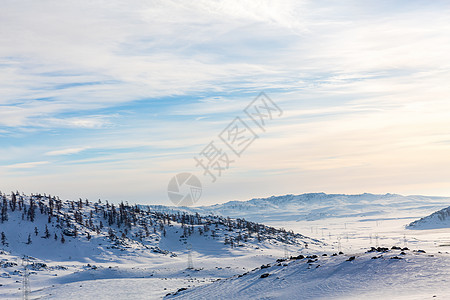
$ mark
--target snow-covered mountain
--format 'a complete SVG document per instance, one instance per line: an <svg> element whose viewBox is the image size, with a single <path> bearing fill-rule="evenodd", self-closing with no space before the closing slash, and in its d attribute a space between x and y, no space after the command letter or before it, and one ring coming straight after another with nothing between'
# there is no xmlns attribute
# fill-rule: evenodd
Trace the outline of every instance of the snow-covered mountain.
<svg viewBox="0 0 450 300"><path fill-rule="evenodd" d="M224 278L260 264L272 261L286 252L296 253L312 251L323 246L323 243L300 234L244 220L211 215L190 214L183 212L168 213L121 203L117 205L106 202L91 202L87 200L63 201L57 197L46 195L25 195L13 192L9 195L0 194L0 285L2 292L0 296L14 297L21 292L25 269L31 271L30 280L35 288L44 289L55 284L63 284L90 279L133 278L161 278L174 277L181 280L170 288L175 289L186 284L184 273L189 266L205 277L202 283L219 278ZM28 267L22 266L24 260Z"/></svg>
<svg viewBox="0 0 450 300"><path fill-rule="evenodd" d="M405 225L438 209L448 206L449 198L437 197L363 194L359 195L328 195L323 193L272 197L247 201L234 201L218 205L188 208L180 207L116 204L83 200L71 201L48 195L27 195L13 193L0 195L0 299L18 298L24 290L24 279L29 277L31 298L48 299L160 299L166 296L187 299L235 298L239 299L272 298L327 299L352 299L385 297L398 299L402 292L408 300L416 293L419 299L428 298L434 290L437 296L450 295L450 291L439 288L438 283L447 286L448 273L450 242L441 231L405 229ZM398 250L406 247L420 251ZM368 247L375 247L369 253L365 253Z"/></svg>
<svg viewBox="0 0 450 300"><path fill-rule="evenodd" d="M419 230L422 229L428 229L449 228L450 226L450 207L449 207L442 209L433 213L430 215L410 223L407 228Z"/></svg>
<svg viewBox="0 0 450 300"><path fill-rule="evenodd" d="M246 201L232 201L217 205L194 207L186 207L180 208L160 206L151 206L152 209L159 210L179 210L194 213L223 215L233 217L244 217L249 220L271 224L294 221L311 221L335 218L348 218L357 217L361 218L382 216L390 214L398 214L402 212L406 212L410 214L415 212L432 211L442 207L442 205L450 204L450 198L446 197L409 196L405 196L394 194L385 194L381 195L365 193L356 195L313 193L306 193L308 194L275 196L264 198L258 198Z"/></svg>

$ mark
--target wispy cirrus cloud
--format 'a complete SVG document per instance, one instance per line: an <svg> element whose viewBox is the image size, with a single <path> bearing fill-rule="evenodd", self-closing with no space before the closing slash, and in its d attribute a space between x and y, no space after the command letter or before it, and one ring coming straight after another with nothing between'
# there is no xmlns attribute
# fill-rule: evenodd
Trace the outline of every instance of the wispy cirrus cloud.
<svg viewBox="0 0 450 300"><path fill-rule="evenodd" d="M14 164L3 166L4 167L11 169L30 169L45 165L50 163L47 161L38 161L36 162L31 162Z"/></svg>
<svg viewBox="0 0 450 300"><path fill-rule="evenodd" d="M0 13L0 108L1 163L7 170L22 169L21 177L9 178L10 173L0 173L3 183L12 189L31 187L53 190L56 181L62 193L78 198L77 193L95 182L98 191L89 190L88 195L115 197L120 194L160 201L164 198L166 173L193 170L192 157L225 127L262 90L266 91L286 112L249 151L245 159L231 169L228 177L207 197L220 201L234 197L243 198L268 194L320 190L333 192L388 191L409 193L413 181L418 188L414 192L448 190L438 177L447 178L438 165L448 165L448 145L437 141L447 140L449 101L450 5L445 1L347 1L338 3L307 1L198 1L189 3L172 1L130 1L65 2L3 1ZM38 175L30 170L38 166L46 171ZM26 180L27 169L34 180ZM31 157L39 163L29 163Z"/></svg>
<svg viewBox="0 0 450 300"><path fill-rule="evenodd" d="M68 155L72 154L76 154L81 152L90 148L91 147L83 147L79 148L72 148L57 150L47 152L45 155L50 156Z"/></svg>

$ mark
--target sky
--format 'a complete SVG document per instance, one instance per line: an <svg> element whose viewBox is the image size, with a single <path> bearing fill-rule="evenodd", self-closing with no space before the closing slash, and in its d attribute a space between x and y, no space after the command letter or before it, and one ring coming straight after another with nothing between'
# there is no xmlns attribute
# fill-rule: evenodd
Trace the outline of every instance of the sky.
<svg viewBox="0 0 450 300"><path fill-rule="evenodd" d="M169 180L177 174L186 172L196 175L203 185L202 195L196 204L203 205L277 195L317 192L357 194L367 192L450 196L450 18L450 3L446 1L200 1L142 1L132 0L28 1L0 0L0 190L57 195L64 199L84 198L147 204L171 204L167 192ZM219 137L238 116L257 137L238 157ZM263 130L245 114L245 109L263 91L282 112L268 119ZM214 181L195 161L212 142L231 162Z"/></svg>

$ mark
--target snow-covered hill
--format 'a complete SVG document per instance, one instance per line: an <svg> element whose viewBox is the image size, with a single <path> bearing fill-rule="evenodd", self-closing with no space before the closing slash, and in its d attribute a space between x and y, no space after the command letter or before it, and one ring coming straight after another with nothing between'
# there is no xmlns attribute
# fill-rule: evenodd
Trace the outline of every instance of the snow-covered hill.
<svg viewBox="0 0 450 300"><path fill-rule="evenodd" d="M406 299L411 300L418 299L447 299L450 294L450 286L447 281L450 276L450 258L448 254L429 255L420 251L412 251L395 247L394 249L382 248L373 248L365 253L345 255L323 256L296 257L289 260L280 260L270 265L265 265L250 272L246 273L196 288L184 290L167 296L167 299L295 299Z"/></svg>
<svg viewBox="0 0 450 300"><path fill-rule="evenodd" d="M190 270L192 276L204 276L197 284L203 284L211 280L227 277L262 263L270 262L287 252L296 253L313 251L324 246L321 242L291 231L287 231L240 219L233 219L220 216L191 214L181 212L165 213L121 203L117 205L100 202L91 202L87 200L63 201L56 197L44 195L22 195L18 193L0 196L0 284L1 290L0 297L16 297L21 292L25 269L22 264L25 259L35 295L49 296L50 292L45 292L45 288L54 285L94 279L98 280L124 278L174 278L172 290L188 284L186 268L190 266L198 270Z"/></svg>
<svg viewBox="0 0 450 300"><path fill-rule="evenodd" d="M65 201L46 195L26 195L13 192L9 195L0 194L0 299L13 299L22 296L24 278L30 278L31 299L160 299L166 295L190 299L231 298L244 299L265 298L328 299L332 298L353 299L383 297L398 299L402 292L410 299L414 290L420 299L432 297L431 292L436 290L436 295L450 295L450 291L439 289L438 283L448 286L446 269L449 265L450 237L441 230L405 230L405 224L448 205L450 198L393 195L335 195L317 194L291 195L194 208L119 204L83 200ZM392 247L396 249L387 251L364 253L367 247ZM398 248L423 249L428 253L406 251L402 254ZM296 257L290 260L282 260L289 256ZM224 295L222 289L226 289L230 292ZM423 290L412 289L423 286ZM346 253L333 256L341 251Z"/></svg>
<svg viewBox="0 0 450 300"><path fill-rule="evenodd" d="M442 209L433 213L430 215L410 223L408 226L409 229L421 230L422 229L428 229L449 228L450 226L450 207L449 207Z"/></svg>
<svg viewBox="0 0 450 300"><path fill-rule="evenodd" d="M233 201L218 205L195 207L179 207L151 206L152 209L160 211L179 211L204 214L214 214L235 217L245 217L245 219L266 224L275 227L281 227L298 232L306 233L310 236L324 241L329 244L351 251L359 251L371 246L396 245L416 245L429 250L444 246L450 245L450 241L440 233L425 235L412 230L406 230L405 226L411 222L449 205L450 201L449 197L405 196L394 194L385 194L379 195L366 193L357 195L310 193L311 194L275 196L255 199L247 201ZM450 250L445 247L444 251Z"/></svg>
<svg viewBox="0 0 450 300"><path fill-rule="evenodd" d="M5 241L2 245L4 249L20 254L24 254L43 258L87 262L102 262L105 251L113 255L129 257L138 250L160 255L173 255L172 251L180 250L191 237L205 240L208 244L224 244L233 247L251 246L259 242L266 242L270 244L283 243L294 244L301 247L308 243L319 243L299 234L239 219L232 219L218 216L181 213L163 213L150 210L143 210L138 207L122 203L118 205L98 202L94 203L87 201L63 201L44 195L26 196L17 194L10 200L4 195L1 206L4 217L0 219L0 231L4 233Z"/></svg>

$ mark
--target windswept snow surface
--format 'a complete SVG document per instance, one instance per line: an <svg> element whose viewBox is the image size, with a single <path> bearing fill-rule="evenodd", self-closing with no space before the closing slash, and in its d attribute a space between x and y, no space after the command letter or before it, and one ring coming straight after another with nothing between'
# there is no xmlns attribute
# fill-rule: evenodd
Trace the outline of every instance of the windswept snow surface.
<svg viewBox="0 0 450 300"><path fill-rule="evenodd" d="M306 258L277 263L267 268L258 269L241 276L236 276L207 285L179 292L174 295L168 296L167 299L243 299L367 299L403 299L407 300L440 299L449 299L450 291L449 279L450 275L450 256L442 254L430 256L424 253L396 250L389 250L358 254L331 256L320 256L316 259Z"/></svg>

